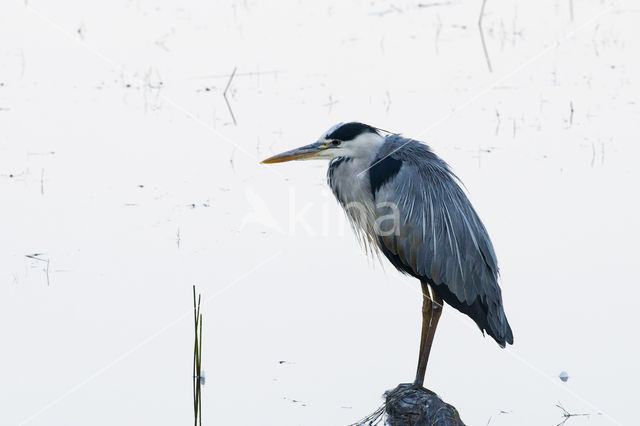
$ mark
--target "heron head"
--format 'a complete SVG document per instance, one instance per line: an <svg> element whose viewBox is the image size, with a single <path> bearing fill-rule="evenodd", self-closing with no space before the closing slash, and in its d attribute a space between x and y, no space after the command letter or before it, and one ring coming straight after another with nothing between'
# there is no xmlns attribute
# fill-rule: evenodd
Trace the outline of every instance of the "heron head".
<svg viewBox="0 0 640 426"><path fill-rule="evenodd" d="M281 153L266 159L261 162L267 164L285 162L295 160L326 159L330 160L337 157L345 157L370 156L375 154L384 142L384 138L380 133L380 129L362 123L355 122L341 123L332 127L326 132L314 143Z"/></svg>

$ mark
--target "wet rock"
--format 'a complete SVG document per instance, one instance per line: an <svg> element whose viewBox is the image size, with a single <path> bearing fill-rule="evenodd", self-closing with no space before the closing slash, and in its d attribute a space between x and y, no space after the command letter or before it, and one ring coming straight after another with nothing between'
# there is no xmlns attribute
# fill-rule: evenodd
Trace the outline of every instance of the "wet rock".
<svg viewBox="0 0 640 426"><path fill-rule="evenodd" d="M459 414L455 407L442 401L435 393L425 388L419 389L411 389L409 384L402 384L394 389L386 392L384 396L386 400L385 409L386 418L384 423L389 426L464 426Z"/></svg>

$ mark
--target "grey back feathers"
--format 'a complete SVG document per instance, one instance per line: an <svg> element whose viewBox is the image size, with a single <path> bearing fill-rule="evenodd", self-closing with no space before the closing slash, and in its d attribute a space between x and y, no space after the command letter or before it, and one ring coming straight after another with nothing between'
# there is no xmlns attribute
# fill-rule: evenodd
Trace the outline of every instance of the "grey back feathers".
<svg viewBox="0 0 640 426"><path fill-rule="evenodd" d="M366 178L360 182L345 169L341 170L349 160L332 161L328 175L329 183L343 207L350 201L364 202L374 211L373 220L391 216L395 208L399 220L392 232L374 232L375 227L354 221L353 215L347 214L357 231L367 234L364 239L384 254L397 269L429 283L436 292L450 305L469 316L502 346L513 343L513 334L504 313L501 292L497 282L498 268L493 246L485 228L448 165L421 142L390 134L366 168ZM363 191L354 192L361 200L353 200L344 194L347 184L337 181L348 179L351 186L367 186L369 197L362 195Z"/></svg>

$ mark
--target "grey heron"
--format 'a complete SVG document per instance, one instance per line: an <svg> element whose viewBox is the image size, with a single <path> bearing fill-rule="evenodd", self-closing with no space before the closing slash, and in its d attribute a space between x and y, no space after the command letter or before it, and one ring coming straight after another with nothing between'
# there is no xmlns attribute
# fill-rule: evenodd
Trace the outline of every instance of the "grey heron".
<svg viewBox="0 0 640 426"><path fill-rule="evenodd" d="M298 160L323 159L330 160L327 175L328 183L338 201L343 207L354 230L366 247L384 255L400 272L420 279L423 294L422 327L417 370L413 388L422 388L430 351L444 302L473 319L483 333L487 333L502 347L513 342L513 334L504 312L501 290L498 284L498 266L492 243L484 226L449 166L430 149L426 144L361 123L352 122L338 124L327 131L314 143L273 156L262 162L266 164Z"/></svg>

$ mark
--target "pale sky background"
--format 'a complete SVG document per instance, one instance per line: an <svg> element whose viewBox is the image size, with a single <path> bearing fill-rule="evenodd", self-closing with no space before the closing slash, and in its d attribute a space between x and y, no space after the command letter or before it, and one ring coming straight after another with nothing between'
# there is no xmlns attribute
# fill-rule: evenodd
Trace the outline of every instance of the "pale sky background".
<svg viewBox="0 0 640 426"><path fill-rule="evenodd" d="M468 318L445 306L424 384L458 409L467 425L555 425L563 420L559 404L569 411L590 416L570 418L567 425L637 424L638 332L640 205L637 194L640 121L640 8L632 0L487 1L483 27L493 72L488 69L477 25L481 1L368 1L340 2L3 0L0 16L0 267L0 425L178 425L192 422L191 368L193 345L191 285L196 284L204 299L203 362L207 380L203 392L203 425L346 425L376 409L385 390L414 378L419 339L421 298L418 282L363 254L325 183L325 162L304 162L264 167L259 159L313 141L334 123L357 120L419 139L431 145L462 179L493 240L499 260L505 309L514 331L515 345L503 351ZM233 122L222 93L236 68L227 93L237 124ZM563 369L571 376L565 384L557 376Z"/></svg>

